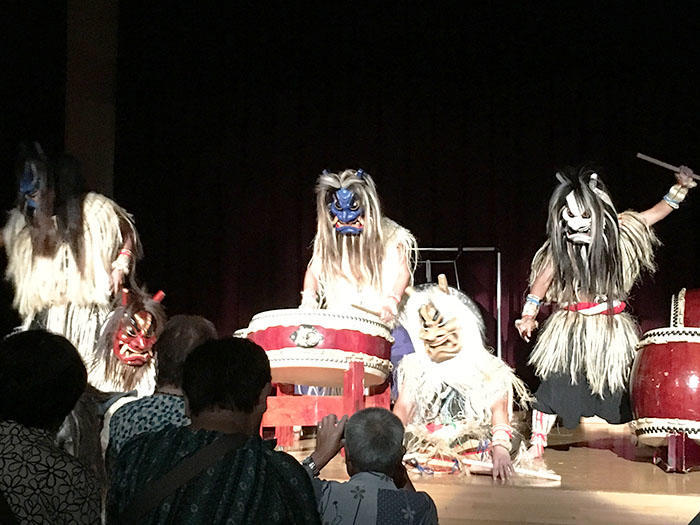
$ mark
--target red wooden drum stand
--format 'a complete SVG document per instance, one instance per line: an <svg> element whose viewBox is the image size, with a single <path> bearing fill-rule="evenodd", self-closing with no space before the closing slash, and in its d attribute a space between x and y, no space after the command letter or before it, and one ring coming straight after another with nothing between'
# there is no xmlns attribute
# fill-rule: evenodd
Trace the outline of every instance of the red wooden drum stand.
<svg viewBox="0 0 700 525"><path fill-rule="evenodd" d="M345 413L349 416L362 409L375 406L390 409L390 390L388 381L381 385L369 388L369 395L364 395L363 372L363 362L352 362L345 374L345 381L342 395L319 396L294 394L292 385L277 384L277 391L275 396L268 397L268 407L263 417L261 428L274 427L278 446L291 447L294 439L293 426L315 426L325 415L336 414L340 419Z"/></svg>
<svg viewBox="0 0 700 525"><path fill-rule="evenodd" d="M314 426L327 414L350 415L363 408L373 406L390 407L389 374L392 368L390 357L393 340L389 328L375 317L359 312L285 309L263 312L254 316L246 329L238 331L235 335L248 338L266 350L271 366L272 380L276 387L276 395L268 397L268 407L262 422L262 427L274 427L278 445L285 447L293 445L293 426ZM293 388L295 384L320 386L343 387L343 394L332 396L296 395Z"/></svg>
<svg viewBox="0 0 700 525"><path fill-rule="evenodd" d="M683 290L672 298L671 326L646 332L638 345L638 350L631 374L630 391L635 419L631 424L641 443L658 448L653 461L669 472L685 472L700 468L700 290Z"/></svg>

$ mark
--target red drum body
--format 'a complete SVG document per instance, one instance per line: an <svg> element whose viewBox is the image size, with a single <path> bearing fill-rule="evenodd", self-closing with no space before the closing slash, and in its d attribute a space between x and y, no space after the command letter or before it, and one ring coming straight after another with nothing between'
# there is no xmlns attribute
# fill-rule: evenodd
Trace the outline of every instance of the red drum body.
<svg viewBox="0 0 700 525"><path fill-rule="evenodd" d="M640 342L631 375L630 390L635 420L632 424L641 443L653 446L663 446L668 435L682 432L700 442L700 290L683 290L673 296L670 327L647 331Z"/></svg>
<svg viewBox="0 0 700 525"><path fill-rule="evenodd" d="M353 312L322 310L283 309L259 313L252 318L248 328L237 333L252 340L266 350L270 362L273 382L291 384L342 387L344 374L353 360L364 364L364 385L371 386L384 383L392 368L390 357L393 338L387 325L380 322L376 317Z"/></svg>

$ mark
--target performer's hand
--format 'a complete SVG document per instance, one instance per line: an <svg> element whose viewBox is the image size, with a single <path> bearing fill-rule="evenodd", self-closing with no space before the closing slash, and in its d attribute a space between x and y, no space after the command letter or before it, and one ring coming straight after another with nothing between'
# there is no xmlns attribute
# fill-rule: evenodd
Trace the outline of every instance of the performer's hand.
<svg viewBox="0 0 700 525"><path fill-rule="evenodd" d="M697 182L694 180L693 175L694 175L693 170L685 166L680 166L679 171L676 175L677 180L680 185L685 188L693 188L697 186Z"/></svg>
<svg viewBox="0 0 700 525"><path fill-rule="evenodd" d="M113 269L111 273L111 290L113 295L116 297L120 290L121 290L124 279L124 274L123 270L117 269Z"/></svg>
<svg viewBox="0 0 700 525"><path fill-rule="evenodd" d="M322 419L318 424L316 438L316 448L312 455L318 469L322 468L339 452L343 445L344 428L347 420L347 415L344 415L339 421L335 414L330 414Z"/></svg>
<svg viewBox="0 0 700 525"><path fill-rule="evenodd" d="M388 324L392 322L395 318L395 313L391 311L391 309L390 308L386 306L382 306L382 307L379 313L380 313L380 318L382 322Z"/></svg>
<svg viewBox="0 0 700 525"><path fill-rule="evenodd" d="M527 342L529 342L533 332L538 328L538 322L531 316L525 316L520 319L515 321L515 326L518 331L521 338Z"/></svg>
<svg viewBox="0 0 700 525"><path fill-rule="evenodd" d="M512 477L515 472L511 460L509 452L503 446L493 446L491 451L493 467L492 470L492 476L494 480L499 479L502 481L506 481Z"/></svg>
<svg viewBox="0 0 700 525"><path fill-rule="evenodd" d="M299 306L299 310L315 310L319 308L319 305L316 296L317 294L315 290L308 289L310 290L304 290L301 292L302 300Z"/></svg>
<svg viewBox="0 0 700 525"><path fill-rule="evenodd" d="M387 297L389 298L385 298L384 302L381 306L379 312L379 316L382 322L389 324L394 320L397 314L397 305L396 301L391 297Z"/></svg>

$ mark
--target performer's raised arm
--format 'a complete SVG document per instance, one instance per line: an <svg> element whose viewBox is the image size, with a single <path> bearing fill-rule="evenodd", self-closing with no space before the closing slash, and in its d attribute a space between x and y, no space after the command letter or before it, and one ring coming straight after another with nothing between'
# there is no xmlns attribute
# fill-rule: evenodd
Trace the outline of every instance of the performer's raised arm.
<svg viewBox="0 0 700 525"><path fill-rule="evenodd" d="M397 248L399 255L399 261L401 261L397 269L397 274L391 289L391 293L385 299L381 306L380 315L381 320L386 323L392 322L395 318L398 312L398 306L407 287L410 283L412 274L409 268L409 259L405 253L406 247L400 244Z"/></svg>
<svg viewBox="0 0 700 525"><path fill-rule="evenodd" d="M691 169L685 166L680 166L679 170L676 174L677 183L669 189L669 192L657 204L640 214L648 225L651 226L663 219L674 210L679 208L680 204L684 200L689 189L693 188L698 185L693 178L694 173Z"/></svg>
<svg viewBox="0 0 700 525"><path fill-rule="evenodd" d="M412 400L412 396L410 392L405 392L405 388L402 384L399 388L399 394L393 408L393 412L402 422L405 425L411 422L415 409L415 404Z"/></svg>
<svg viewBox="0 0 700 525"><path fill-rule="evenodd" d="M527 342L529 342L533 332L538 328L538 324L536 320L542 301L553 279L553 266L551 260L535 278L531 287L523 308L520 319L516 320L515 325L521 337Z"/></svg>
<svg viewBox="0 0 700 525"><path fill-rule="evenodd" d="M116 259L112 264L111 279L111 291L115 297L121 289L124 281L124 277L129 274L135 262L134 245L134 236L131 228L122 223L121 227L124 240L123 244Z"/></svg>
<svg viewBox="0 0 700 525"><path fill-rule="evenodd" d="M319 283L315 267L314 260L308 266L304 276L303 289L301 292L301 299L300 308L305 309L315 309L319 308L318 291L319 287Z"/></svg>

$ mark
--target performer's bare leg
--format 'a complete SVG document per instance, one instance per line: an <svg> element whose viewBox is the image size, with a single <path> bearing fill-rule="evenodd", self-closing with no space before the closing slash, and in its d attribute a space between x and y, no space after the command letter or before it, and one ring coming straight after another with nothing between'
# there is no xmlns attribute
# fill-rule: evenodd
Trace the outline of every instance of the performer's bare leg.
<svg viewBox="0 0 700 525"><path fill-rule="evenodd" d="M534 409L532 413L532 422L531 445L528 451L532 458L538 458L542 457L544 449L547 445L547 437L553 426L557 418L556 414L550 414Z"/></svg>

